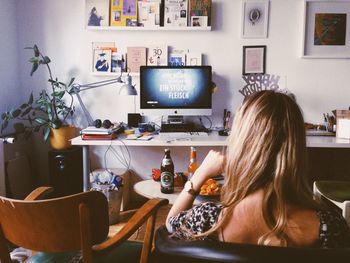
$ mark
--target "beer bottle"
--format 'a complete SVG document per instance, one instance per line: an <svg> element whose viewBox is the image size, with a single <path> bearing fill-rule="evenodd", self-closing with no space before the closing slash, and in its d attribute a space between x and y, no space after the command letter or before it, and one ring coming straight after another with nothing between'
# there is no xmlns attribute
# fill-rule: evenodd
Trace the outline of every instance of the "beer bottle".
<svg viewBox="0 0 350 263"><path fill-rule="evenodd" d="M188 166L188 180L191 179L192 176L197 169L198 168L198 164L196 158L196 149L195 147L191 147L190 160L190 162Z"/></svg>
<svg viewBox="0 0 350 263"><path fill-rule="evenodd" d="M161 192L164 193L169 194L174 192L174 165L170 155L170 151L169 149L165 149L165 155L162 161L161 166L161 179L160 177Z"/></svg>

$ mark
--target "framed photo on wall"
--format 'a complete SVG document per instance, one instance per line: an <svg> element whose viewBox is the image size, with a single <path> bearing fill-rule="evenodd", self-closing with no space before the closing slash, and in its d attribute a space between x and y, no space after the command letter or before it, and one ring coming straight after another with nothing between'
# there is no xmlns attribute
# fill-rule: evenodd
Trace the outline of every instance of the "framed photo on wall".
<svg viewBox="0 0 350 263"><path fill-rule="evenodd" d="M242 73L243 75L254 74L265 74L265 70L266 50L266 46L243 46L243 68Z"/></svg>
<svg viewBox="0 0 350 263"><path fill-rule="evenodd" d="M302 57L307 58L350 58L350 0L339 0L335 1L327 0L304 0L304 23L303 38Z"/></svg>
<svg viewBox="0 0 350 263"><path fill-rule="evenodd" d="M242 38L267 38L268 32L269 5L269 0L242 0L242 27L241 34Z"/></svg>

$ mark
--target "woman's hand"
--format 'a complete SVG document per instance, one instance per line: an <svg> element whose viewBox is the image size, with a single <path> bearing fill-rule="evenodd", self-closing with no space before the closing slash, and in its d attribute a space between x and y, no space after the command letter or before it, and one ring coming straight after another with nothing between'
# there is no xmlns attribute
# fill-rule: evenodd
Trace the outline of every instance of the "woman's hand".
<svg viewBox="0 0 350 263"><path fill-rule="evenodd" d="M225 160L225 156L221 153L213 150L210 150L210 151L205 158L202 163L196 171L192 177L191 180L193 182L195 190L198 190L205 181L210 178L218 175L222 173L224 169Z"/></svg>

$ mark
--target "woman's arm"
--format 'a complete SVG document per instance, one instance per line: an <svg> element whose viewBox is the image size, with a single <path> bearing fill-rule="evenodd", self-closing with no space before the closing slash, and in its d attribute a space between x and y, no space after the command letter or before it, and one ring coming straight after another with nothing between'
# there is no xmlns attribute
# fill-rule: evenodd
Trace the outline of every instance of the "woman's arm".
<svg viewBox="0 0 350 263"><path fill-rule="evenodd" d="M205 158L201 165L195 172L190 180L192 182L193 188L196 192L199 192L200 188L206 180L221 173L222 173L224 164L224 155L218 152L211 150ZM175 216L181 212L189 209L192 207L195 197L189 193L183 190L178 197L170 210L166 220L166 226L169 232L172 232L172 228L169 223L169 219L174 216Z"/></svg>

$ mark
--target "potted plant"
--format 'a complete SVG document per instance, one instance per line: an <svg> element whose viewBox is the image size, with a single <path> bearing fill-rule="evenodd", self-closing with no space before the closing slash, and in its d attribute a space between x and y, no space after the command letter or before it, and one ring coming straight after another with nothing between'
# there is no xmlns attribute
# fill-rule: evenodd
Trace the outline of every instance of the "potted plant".
<svg viewBox="0 0 350 263"><path fill-rule="evenodd" d="M72 86L74 79L72 77L68 84L61 82L56 78L53 77L50 65L51 61L49 57L43 54L35 44L33 47L26 48L34 51L34 56L30 58L29 62L33 65L30 74L32 76L40 66L44 66L47 70L49 75L48 83L50 84L51 90L43 89L39 94L38 98L35 99L32 92L29 97L28 101L15 108L1 114L2 121L1 132L8 127L9 121L14 121L13 126L16 134L23 134L26 138L32 133L42 131L44 140L50 139L52 147L56 149L62 149L70 147L69 139L75 135L75 129L73 126L67 125L67 118L74 114L75 108L73 105L73 98L74 90Z"/></svg>

